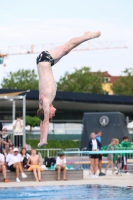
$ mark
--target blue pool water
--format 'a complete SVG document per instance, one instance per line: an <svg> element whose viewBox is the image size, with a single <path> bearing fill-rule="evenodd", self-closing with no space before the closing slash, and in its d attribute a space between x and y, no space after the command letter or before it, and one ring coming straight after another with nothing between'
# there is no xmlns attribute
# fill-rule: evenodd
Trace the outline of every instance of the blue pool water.
<svg viewBox="0 0 133 200"><path fill-rule="evenodd" d="M73 186L61 186L33 187L10 188L0 188L0 200L6 200L4 199L13 200L133 200L133 189L129 189L125 188L111 186L91 185L80 185L76 186L72 185Z"/></svg>

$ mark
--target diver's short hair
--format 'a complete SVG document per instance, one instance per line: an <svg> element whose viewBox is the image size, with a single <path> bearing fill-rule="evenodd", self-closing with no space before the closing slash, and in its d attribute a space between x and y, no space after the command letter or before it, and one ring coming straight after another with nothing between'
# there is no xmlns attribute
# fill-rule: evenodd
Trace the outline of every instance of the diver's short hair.
<svg viewBox="0 0 133 200"><path fill-rule="evenodd" d="M43 121L44 119L44 110L42 108L37 110L37 115L39 119Z"/></svg>

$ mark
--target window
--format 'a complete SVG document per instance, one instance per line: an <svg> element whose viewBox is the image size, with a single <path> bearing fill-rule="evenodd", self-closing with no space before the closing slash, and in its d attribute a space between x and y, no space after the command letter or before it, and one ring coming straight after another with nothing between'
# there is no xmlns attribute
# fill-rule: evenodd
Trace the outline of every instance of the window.
<svg viewBox="0 0 133 200"><path fill-rule="evenodd" d="M110 82L110 78L109 77L105 77L104 80L105 84L106 83Z"/></svg>

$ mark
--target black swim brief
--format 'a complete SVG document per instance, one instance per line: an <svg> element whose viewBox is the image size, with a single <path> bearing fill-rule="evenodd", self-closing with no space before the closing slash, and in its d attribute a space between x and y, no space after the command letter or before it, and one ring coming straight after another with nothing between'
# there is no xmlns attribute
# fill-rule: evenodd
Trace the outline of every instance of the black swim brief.
<svg viewBox="0 0 133 200"><path fill-rule="evenodd" d="M48 51L43 51L42 53L41 51L41 55L40 53L36 60L37 65L39 62L49 62L51 65L52 67L54 64L54 60L51 56Z"/></svg>

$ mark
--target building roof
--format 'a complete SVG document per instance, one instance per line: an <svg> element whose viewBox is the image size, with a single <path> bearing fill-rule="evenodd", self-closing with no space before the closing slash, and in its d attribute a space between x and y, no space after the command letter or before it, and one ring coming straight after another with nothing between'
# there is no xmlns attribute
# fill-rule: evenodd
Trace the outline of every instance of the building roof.
<svg viewBox="0 0 133 200"><path fill-rule="evenodd" d="M133 105L133 96L127 96L117 95L113 95L95 94L85 93L69 92L65 92L57 91L55 99L55 101L66 101L71 102L94 103L112 104L118 104L129 105ZM7 93L15 93L19 95L25 95L26 93L26 99L29 100L34 100L38 101L39 93L39 91L37 90L32 90L28 92L23 92L22 90L10 89L0 89L0 95L7 96Z"/></svg>
<svg viewBox="0 0 133 200"><path fill-rule="evenodd" d="M100 75L98 74L100 74L105 77L111 79L107 82L113 83L119 79L121 77L119 76L113 76L108 73L108 71L104 71L106 72L92 72L92 73Z"/></svg>

